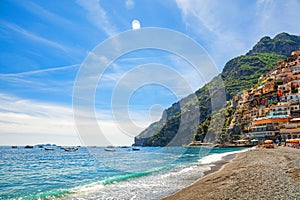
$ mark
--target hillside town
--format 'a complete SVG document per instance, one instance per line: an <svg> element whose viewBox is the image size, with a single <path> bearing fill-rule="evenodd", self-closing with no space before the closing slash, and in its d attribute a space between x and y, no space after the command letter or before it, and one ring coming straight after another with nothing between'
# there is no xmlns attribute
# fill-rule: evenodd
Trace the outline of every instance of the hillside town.
<svg viewBox="0 0 300 200"><path fill-rule="evenodd" d="M282 142L286 143L287 141L300 139L300 56L300 50L291 53L289 57L284 60L277 63L275 69L266 74L262 75L258 80L258 83L250 89L240 93L233 98L231 106L236 110L229 127L226 132L234 140L249 138L258 143L262 143L266 140L271 140L278 143Z"/></svg>

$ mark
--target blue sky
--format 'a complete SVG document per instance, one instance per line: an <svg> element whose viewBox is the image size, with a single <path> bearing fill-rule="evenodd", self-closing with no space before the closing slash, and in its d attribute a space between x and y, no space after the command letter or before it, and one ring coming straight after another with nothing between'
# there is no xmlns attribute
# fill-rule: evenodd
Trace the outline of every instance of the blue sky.
<svg viewBox="0 0 300 200"><path fill-rule="evenodd" d="M0 145L48 143L54 143L65 145L84 144L77 133L73 118L72 99L74 83L81 64L93 49L102 42L115 35L132 29L132 20L138 20L142 29L148 27L157 27L171 29L182 33L190 37L203 47L215 64L219 73L229 59L245 53L262 37L266 35L273 37L280 32L300 35L300 27L298 21L300 17L300 1L296 0L283 1L269 0L246 1L232 0L224 1L210 0L138 0L107 1L103 0L54 1L38 0L40 1L1 0L0 5L0 44L1 48L0 73ZM200 87L208 80L194 73L190 65L175 55L165 51L144 49L139 51L123 55L108 68L95 92L95 104L96 116L103 133L110 143L117 144L131 144L134 136L150 124L160 118L162 110L181 98ZM129 99L127 107L131 121L135 126L128 126L127 121L116 120L112 114L112 109L118 112L117 105L112 105L112 95L114 95L114 88L132 69L150 63L157 63L168 66L179 74L188 82L189 88L181 87L177 81L168 88L163 85L157 84L144 85L134 91ZM148 71L149 75L159 77L160 72L154 71ZM175 95L172 87L179 89L179 93ZM98 145L107 145L99 141ZM132 131L127 133L131 127Z"/></svg>

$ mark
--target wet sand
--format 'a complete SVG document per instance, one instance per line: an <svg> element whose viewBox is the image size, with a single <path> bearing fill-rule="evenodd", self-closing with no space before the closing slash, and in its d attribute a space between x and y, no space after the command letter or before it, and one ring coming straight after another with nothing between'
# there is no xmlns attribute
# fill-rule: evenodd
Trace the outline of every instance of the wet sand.
<svg viewBox="0 0 300 200"><path fill-rule="evenodd" d="M227 164L223 164L228 162L228 158L218 163L211 172L192 185L168 197L164 198L164 200L189 199L217 200L246 199L264 199L268 200L283 199L287 200L292 199L300 199L300 150L287 147L280 147L276 149L257 149L237 154L237 156Z"/></svg>

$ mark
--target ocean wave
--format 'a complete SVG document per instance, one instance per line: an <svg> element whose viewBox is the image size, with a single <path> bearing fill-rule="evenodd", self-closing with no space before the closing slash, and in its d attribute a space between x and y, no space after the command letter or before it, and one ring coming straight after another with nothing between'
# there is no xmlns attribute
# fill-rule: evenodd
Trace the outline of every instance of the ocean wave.
<svg viewBox="0 0 300 200"><path fill-rule="evenodd" d="M214 153L210 155L204 156L204 157L199 159L199 164L203 165L207 165L212 164L221 160L226 156L239 153L244 152L250 150L248 149L242 149L242 150L226 152L222 153Z"/></svg>

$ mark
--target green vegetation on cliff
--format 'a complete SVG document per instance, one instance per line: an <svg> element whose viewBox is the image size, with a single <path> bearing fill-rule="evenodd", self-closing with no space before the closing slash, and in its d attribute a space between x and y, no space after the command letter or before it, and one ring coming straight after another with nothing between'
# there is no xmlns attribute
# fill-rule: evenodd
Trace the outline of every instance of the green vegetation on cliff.
<svg viewBox="0 0 300 200"><path fill-rule="evenodd" d="M225 88L226 88L227 100L229 100L240 91L251 88L255 84L256 84L258 79L260 75L268 72L273 69L277 62L285 58L285 56L280 54L272 53L256 53L252 55L243 55L233 59L226 63L226 64L221 75L224 82Z"/></svg>
<svg viewBox="0 0 300 200"><path fill-rule="evenodd" d="M220 100L216 97L222 96L222 92L224 92L224 88L220 88L220 79L222 79L225 89L226 101L231 100L234 95L243 90L248 89L257 83L258 78L263 74L268 72L273 69L278 61L282 60L293 51L300 49L300 37L289 35L285 33L281 33L273 39L266 37L262 38L253 48L249 53L235 58L226 63L222 72L208 83L194 93L173 104L172 106L164 111L161 120L152 124L135 138L135 145L140 146L154 146L177 145L187 144L194 139L202 141L207 132L217 132L221 135L229 125L234 112L230 105L225 105L221 102L213 102L220 106L212 112L212 99L216 101ZM220 120L222 115L225 120Z"/></svg>

